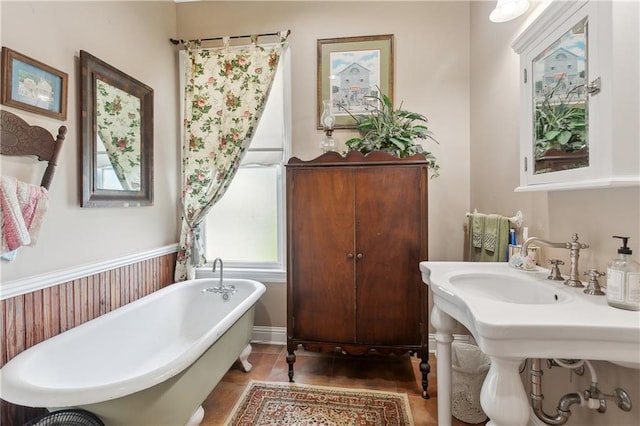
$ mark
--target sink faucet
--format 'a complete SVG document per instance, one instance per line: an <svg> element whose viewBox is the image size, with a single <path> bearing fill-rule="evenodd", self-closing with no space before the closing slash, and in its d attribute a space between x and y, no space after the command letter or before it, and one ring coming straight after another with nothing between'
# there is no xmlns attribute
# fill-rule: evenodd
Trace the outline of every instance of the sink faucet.
<svg viewBox="0 0 640 426"><path fill-rule="evenodd" d="M216 258L213 263L212 272L216 273L216 266L219 262L220 275L219 284L217 287L207 288L203 289L202 292L206 292L221 293L224 300L229 300L229 297L237 292L237 290L234 285L225 286L223 280L223 262L221 258Z"/></svg>
<svg viewBox="0 0 640 426"><path fill-rule="evenodd" d="M579 253L580 249L585 249L589 247L589 244L578 243L578 235L574 233L570 242L562 243L552 242L535 237L531 237L524 241L521 250L522 257L527 255L528 247L533 243L539 243L539 244L554 248L565 248L570 250L570 269L569 278L565 280L564 284L571 287L584 287L584 286L579 279L578 264Z"/></svg>

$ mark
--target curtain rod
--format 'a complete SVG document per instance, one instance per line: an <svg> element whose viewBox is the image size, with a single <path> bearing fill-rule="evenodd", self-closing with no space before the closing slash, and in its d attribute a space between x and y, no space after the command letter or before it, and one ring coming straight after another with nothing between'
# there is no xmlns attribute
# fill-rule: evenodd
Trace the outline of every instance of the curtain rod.
<svg viewBox="0 0 640 426"><path fill-rule="evenodd" d="M186 40L169 38L169 40L173 45L184 44L190 41L211 41L222 40L226 37L215 37L209 38ZM254 36L258 37L271 36L276 36L280 34L280 32L275 32L271 33L264 33L252 35L245 35L229 36L228 39L233 39L248 38ZM290 28L286 33L285 38L291 34Z"/></svg>

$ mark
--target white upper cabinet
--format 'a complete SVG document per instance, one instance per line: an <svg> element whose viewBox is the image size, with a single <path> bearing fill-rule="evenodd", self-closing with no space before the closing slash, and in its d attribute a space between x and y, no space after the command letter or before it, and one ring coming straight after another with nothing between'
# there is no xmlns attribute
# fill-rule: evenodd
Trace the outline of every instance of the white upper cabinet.
<svg viewBox="0 0 640 426"><path fill-rule="evenodd" d="M556 190L640 185L640 69L639 62L640 40L639 25L640 7L637 2L625 2L594 0L554 1L514 40L513 48L520 56L521 109L520 152L520 185L515 191Z"/></svg>

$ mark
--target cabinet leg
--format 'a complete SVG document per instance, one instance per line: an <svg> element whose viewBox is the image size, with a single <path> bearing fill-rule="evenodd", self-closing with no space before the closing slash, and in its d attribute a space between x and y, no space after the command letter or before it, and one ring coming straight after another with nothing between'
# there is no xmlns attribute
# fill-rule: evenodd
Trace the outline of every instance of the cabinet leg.
<svg viewBox="0 0 640 426"><path fill-rule="evenodd" d="M289 351L286 360L288 364L288 372L289 382L294 382L293 378L294 374L293 365L295 363L296 357L295 353L293 351Z"/></svg>
<svg viewBox="0 0 640 426"><path fill-rule="evenodd" d="M428 375L430 371L429 356L428 350L423 350L420 365L419 363L419 368L422 374L422 389L423 387L422 396L423 399L429 399L430 397L428 393Z"/></svg>

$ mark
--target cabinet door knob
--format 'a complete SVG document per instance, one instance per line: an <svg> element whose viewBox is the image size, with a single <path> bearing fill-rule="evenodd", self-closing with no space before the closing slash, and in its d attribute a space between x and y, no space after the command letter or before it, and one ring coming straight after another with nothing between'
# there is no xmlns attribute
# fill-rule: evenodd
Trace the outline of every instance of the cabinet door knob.
<svg viewBox="0 0 640 426"><path fill-rule="evenodd" d="M353 259L354 257L353 253L348 253L347 255L347 259Z"/></svg>
<svg viewBox="0 0 640 426"><path fill-rule="evenodd" d="M363 254L362 253L358 253L356 257L357 259L361 259L363 258Z"/></svg>

